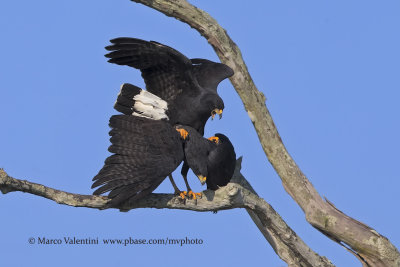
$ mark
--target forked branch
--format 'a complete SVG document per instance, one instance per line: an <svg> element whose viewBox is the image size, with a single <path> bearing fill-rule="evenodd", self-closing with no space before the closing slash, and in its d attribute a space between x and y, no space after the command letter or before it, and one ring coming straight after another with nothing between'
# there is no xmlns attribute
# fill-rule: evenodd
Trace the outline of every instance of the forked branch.
<svg viewBox="0 0 400 267"><path fill-rule="evenodd" d="M291 266L333 266L328 259L320 256L311 250L282 219L271 206L257 195L240 172L241 164L241 157L237 162L234 176L229 184L214 192L209 190L203 192L203 197L196 200L184 200L179 197L172 194L152 194L134 203L126 203L120 207L120 211L127 211L131 209L143 208L170 209L179 209L203 212L208 211L215 211L238 208L245 208L249 213L263 234L279 256ZM10 176L2 169L0 169L0 189L3 194L18 191L32 194L49 199L61 204L77 207L83 207L99 209L105 209L109 198L102 196L75 194L58 190L24 180L16 179Z"/></svg>
<svg viewBox="0 0 400 267"><path fill-rule="evenodd" d="M239 49L223 28L207 13L184 0L131 0L159 11L168 16L173 17L187 24L198 31L202 36L206 38L217 54L221 61L231 67L235 73L230 79L241 99L258 135L261 144L270 162L280 177L285 189L303 210L309 223L330 238L340 244L345 243L356 257L366 266L400 266L400 253L388 239L369 227L346 215L334 207L331 203L324 201L313 186L290 156L283 143L271 116L265 104L265 97L256 87L247 69Z"/></svg>

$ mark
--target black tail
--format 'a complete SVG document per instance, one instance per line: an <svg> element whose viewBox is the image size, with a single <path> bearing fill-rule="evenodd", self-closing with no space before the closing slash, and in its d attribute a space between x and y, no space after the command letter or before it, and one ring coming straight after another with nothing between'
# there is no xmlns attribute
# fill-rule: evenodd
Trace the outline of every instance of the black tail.
<svg viewBox="0 0 400 267"><path fill-rule="evenodd" d="M152 120L144 117L125 115L115 115L110 118L110 137L111 145L108 150L113 154L106 159L103 167L93 179L94 182L92 188L98 187L93 194L98 195L109 192L108 197L112 199L109 203L108 207L117 207L123 202L128 200L135 201L149 194L171 173L176 169L183 159L182 143L179 135L174 128L167 122L159 120Z"/></svg>
<svg viewBox="0 0 400 267"><path fill-rule="evenodd" d="M166 101L163 100L157 96L149 92L131 84L125 83L121 86L120 92L117 98L114 108L118 111L126 115L131 115L136 116L143 117L154 120L168 120L168 117L166 113L168 109L168 105Z"/></svg>
<svg viewBox="0 0 400 267"><path fill-rule="evenodd" d="M139 94L142 90L142 89L138 87L131 84L125 83L121 85L121 88L117 98L117 100L114 105L114 108L118 111L126 115L131 115L134 111L133 107L135 103L134 97Z"/></svg>

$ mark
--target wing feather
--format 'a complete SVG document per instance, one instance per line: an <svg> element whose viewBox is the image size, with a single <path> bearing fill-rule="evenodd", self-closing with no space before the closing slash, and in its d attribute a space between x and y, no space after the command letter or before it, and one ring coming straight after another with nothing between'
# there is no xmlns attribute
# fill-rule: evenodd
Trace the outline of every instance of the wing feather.
<svg viewBox="0 0 400 267"><path fill-rule="evenodd" d="M230 67L222 63L219 63L204 59L196 58L190 60L194 64L192 70L200 86L204 88L209 89L217 93L217 87L220 82L227 78L233 76L234 72Z"/></svg>
<svg viewBox="0 0 400 267"><path fill-rule="evenodd" d="M111 205L118 205L129 199L134 200L144 196L154 190L162 181L167 176L175 170L183 159L183 154L182 143L179 135L173 127L167 122L126 115L114 115L110 119L111 134L109 151L114 154L105 159L105 164L98 174L93 178L94 182L92 188L98 187L93 194L101 194L109 192L108 196L112 198Z"/></svg>
<svg viewBox="0 0 400 267"><path fill-rule="evenodd" d="M111 63L130 66L135 68L141 70L146 85L146 89L150 92L153 93L169 103L176 99L180 94L192 91L200 93L201 89L191 70L192 68L192 62L185 56L178 51L168 46L152 41L149 42L134 38L123 37L111 40L111 44L105 48L111 52L106 55Z"/></svg>

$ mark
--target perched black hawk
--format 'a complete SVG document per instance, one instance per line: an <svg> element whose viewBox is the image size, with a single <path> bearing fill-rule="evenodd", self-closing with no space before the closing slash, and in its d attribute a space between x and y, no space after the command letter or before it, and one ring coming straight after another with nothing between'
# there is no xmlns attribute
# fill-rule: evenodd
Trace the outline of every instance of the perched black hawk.
<svg viewBox="0 0 400 267"><path fill-rule="evenodd" d="M236 162L236 156L233 145L225 135L218 133L208 139L204 138L196 131L193 128L180 126L188 132L188 138L185 139L184 146L184 153L188 165L199 179L202 184L207 183L207 189L216 190L220 187L228 184L233 175ZM189 186L187 183L188 190L191 191Z"/></svg>
<svg viewBox="0 0 400 267"><path fill-rule="evenodd" d="M111 40L112 45L106 47L107 50L112 51L105 56L109 58L108 62L120 65L126 65L140 70L143 78L145 82L147 91L156 95L166 102L166 115L172 125L180 124L192 127L203 135L206 122L210 116L214 117L217 113L221 116L224 108L224 104L217 92L217 87L220 82L234 74L232 69L224 64L214 62L204 59L189 59L178 51L168 46L152 41L146 41L134 38L123 37Z"/></svg>
<svg viewBox="0 0 400 267"><path fill-rule="evenodd" d="M197 195L191 191L186 179L185 180L189 193L179 191L170 174L175 170L184 158L203 185L206 181L208 189L216 190L220 186L226 185L232 177L236 161L236 157L233 146L227 137L221 134L217 134L209 139L205 138L192 127L181 125L171 125L165 117L165 101L152 94L132 85L124 84L115 104L115 109L127 115L115 115L110 118L110 140L112 144L108 150L114 154L105 160L105 165L93 179L94 181L92 188L99 187L93 194L100 194L108 192L111 199L110 206L118 206L127 199L134 201L143 197L155 190L168 175L176 192L183 197L191 193L194 199Z"/></svg>

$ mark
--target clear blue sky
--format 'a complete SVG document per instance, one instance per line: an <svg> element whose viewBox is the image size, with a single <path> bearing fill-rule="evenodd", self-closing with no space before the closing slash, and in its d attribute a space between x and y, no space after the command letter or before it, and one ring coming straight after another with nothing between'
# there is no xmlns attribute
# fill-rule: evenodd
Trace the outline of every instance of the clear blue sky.
<svg viewBox="0 0 400 267"><path fill-rule="evenodd" d="M260 1L250 4L245 1L194 1L193 3L216 18L239 46L256 85L267 96L267 104L289 152L320 193L349 215L371 226L400 247L399 219L400 187L399 162L400 140L399 106L400 90L400 1ZM112 107L121 83L127 82L143 86L139 72L133 69L109 64L103 56L109 39L126 36L158 41L174 47L189 57L199 57L218 60L212 49L200 35L188 26L153 10L127 0L107 1L44 1L4 1L0 3L1 50L0 73L0 165L13 177L25 179L70 192L90 194L91 179L98 172L108 154L108 118L115 113ZM43 198L21 193L0 194L1 228L0 251L3 266L49 266L96 265L125 266L129 265L168 266L181 264L233 266L262 264L275 267L286 266L275 254L244 210L223 211L216 214L185 211L143 209L122 213L115 210L100 211L91 209L62 206ZM206 136L221 132L229 136L235 146L237 155L243 155L243 173L259 194L272 205L311 248L330 259L338 266L361 266L353 256L308 225L301 210L284 190L278 177L264 155L255 132L239 98L229 81L224 81L219 89L226 106L223 119L207 123ZM202 238L204 243L199 246L179 246L29 245L29 237L63 238L65 236L83 238ZM168 180L156 191L174 192ZM191 173L189 181L197 191L203 189ZM179 187L184 187L179 175L175 174Z"/></svg>

